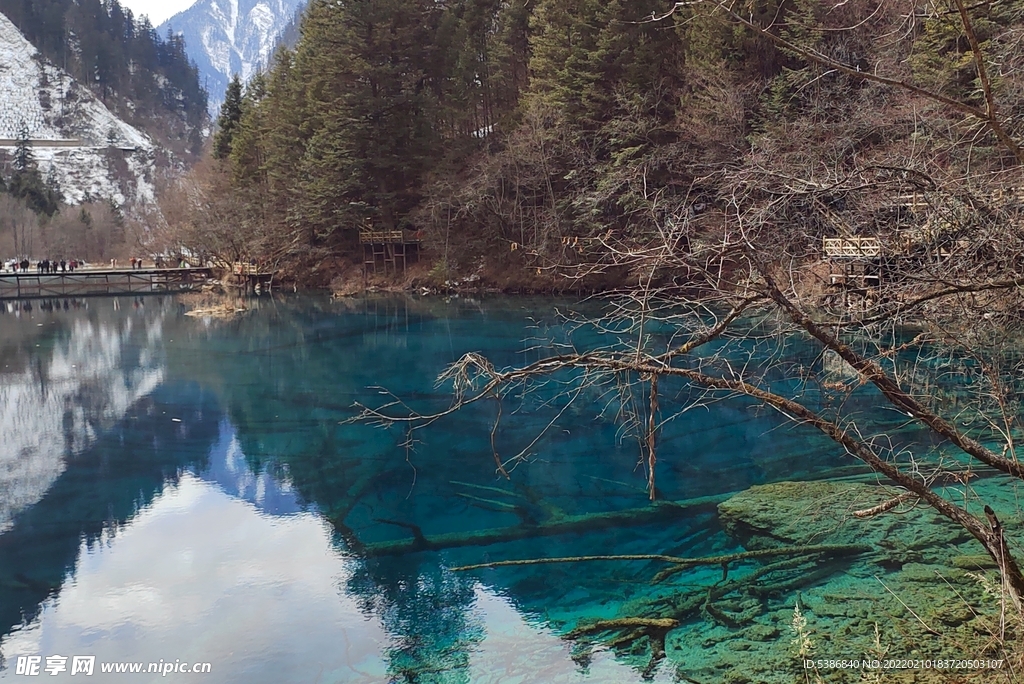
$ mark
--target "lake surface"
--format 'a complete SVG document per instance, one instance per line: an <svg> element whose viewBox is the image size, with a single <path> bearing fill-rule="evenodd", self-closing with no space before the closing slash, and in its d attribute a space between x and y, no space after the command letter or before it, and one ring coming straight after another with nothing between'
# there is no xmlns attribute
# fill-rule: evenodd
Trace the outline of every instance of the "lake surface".
<svg viewBox="0 0 1024 684"><path fill-rule="evenodd" d="M397 298L252 300L250 312L229 321L188 317L183 303L169 296L0 304L0 680L19 680L18 657L95 655L97 681L338 682L513 682L768 681L767 671L788 682L797 674L791 619L800 600L820 636L848 629L850 649L818 655L860 657L868 616L825 610L838 592L880 605L889 598L875 575L900 583L904 563L856 566L850 561L813 559L809 565L826 569L804 582L781 581L757 600L728 606L736 621L707 604L669 633L667 659L652 658L651 640L565 639L572 629L683 593L700 594L723 579L722 565L696 566L655 587L650 577L665 566L654 562L579 562L455 571L451 568L500 560L611 554L719 555L745 551L743 539L723 528L714 504L758 484L856 474L848 458L820 436L739 402L721 402L681 415L662 429L657 474L658 499L685 504L671 509L650 507L638 446L614 418L622 403L604 387L586 390L572 403L550 387L506 399L493 446L507 458L543 435L506 480L496 472L490 436L498 405L482 402L419 431L348 423L355 402L378 407L393 394L422 411L448 406L450 388L434 386L436 375L466 351L481 352L499 367L540 358L552 343L596 344L560 318L571 302L521 298L483 301ZM212 675L103 674L99 663L210 663ZM665 385L664 410L687 400L688 387ZM813 353L785 350L791 363L815 363ZM416 551L419 539L446 540L438 550ZM910 620L892 601L891 621ZM870 394L850 410L873 410ZM541 535L514 532L564 525ZM981 553L967 539L960 554ZM69 671L45 678L74 680ZM687 501L723 495L691 507ZM914 562L939 563L918 553Z"/></svg>

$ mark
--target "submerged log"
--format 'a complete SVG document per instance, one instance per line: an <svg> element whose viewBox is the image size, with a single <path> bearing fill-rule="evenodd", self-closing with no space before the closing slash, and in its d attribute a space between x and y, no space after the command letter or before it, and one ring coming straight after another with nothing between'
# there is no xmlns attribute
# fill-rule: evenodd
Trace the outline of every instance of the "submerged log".
<svg viewBox="0 0 1024 684"><path fill-rule="evenodd" d="M622 617L610 619L600 620L577 627L563 636L564 639L575 639L585 635L606 631L615 631L636 628L644 630L672 630L681 624L677 619L669 618Z"/></svg>
<svg viewBox="0 0 1024 684"><path fill-rule="evenodd" d="M651 583L658 583L667 577L692 567L706 565L721 565L725 567L732 562L786 555L833 554L856 554L870 551L872 547L865 545L806 545L752 550L717 556L705 557L679 557L660 554L628 554L540 558L497 561L450 568L454 572L474 570L484 568L559 563L598 561L661 561L674 565L655 576Z"/></svg>
<svg viewBox="0 0 1024 684"><path fill-rule="evenodd" d="M481 546L530 538L592 531L619 527L636 526L669 519L678 518L693 512L716 510L718 504L730 498L734 493L716 495L672 502L659 502L640 508L588 514L568 515L535 524L523 524L515 526L445 534L395 541L366 544L363 552L366 557L376 557L400 555L422 551L432 551L471 546Z"/></svg>
<svg viewBox="0 0 1024 684"><path fill-rule="evenodd" d="M780 556L802 556L815 554L842 555L854 555L868 552L873 549L869 545L857 544L831 544L827 545L802 545L753 550L718 556L683 559L678 559L672 567L663 570L654 576L651 583L659 583L672 576L695 566L702 565L723 565L723 581L727 580L727 570L730 563L747 560Z"/></svg>

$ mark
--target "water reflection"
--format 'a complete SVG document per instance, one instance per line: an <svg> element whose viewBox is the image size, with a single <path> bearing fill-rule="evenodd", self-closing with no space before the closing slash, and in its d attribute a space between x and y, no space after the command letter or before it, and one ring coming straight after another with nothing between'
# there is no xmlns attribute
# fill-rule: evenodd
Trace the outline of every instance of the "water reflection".
<svg viewBox="0 0 1024 684"><path fill-rule="evenodd" d="M102 661L190 660L214 663L217 682L324 682L635 681L646 668L646 654L574 651L559 637L582 620L615 616L624 605L650 595L651 564L571 564L460 573L449 568L492 560L609 553L711 555L739 548L715 522L715 503L651 511L635 446L618 439L618 426L591 395L569 408L548 396L521 399L495 437L500 453L516 453L554 418L548 436L509 481L496 476L489 433L497 408L483 403L419 433L410 449L406 430L346 424L353 402L379 403L382 384L423 410L446 406L450 396L432 380L444 365L469 350L485 353L499 365L521 362L539 353L524 336L568 337L549 302L370 299L331 302L325 299L259 300L248 314L228 321L186 318L172 299L95 301L85 308L20 310L0 322L0 427L4 432L0 532L0 653L9 660L20 654L94 654ZM740 490L758 482L824 473L844 460L802 429L776 429L775 421L739 405L714 405L709 411L687 413L663 429L660 496L677 501ZM709 586L721 578L721 567L693 571L686 581ZM665 402L685 399L686 388L665 383ZM671 680L667 667L646 674ZM445 540L422 552L425 539Z"/></svg>
<svg viewBox="0 0 1024 684"><path fill-rule="evenodd" d="M76 299L72 309L80 315L61 315L66 310L44 300L28 311L18 307L18 325L3 325L0 337L0 452L0 532L10 527L12 518L26 506L36 502L64 470L67 461L93 444L97 436L120 420L135 402L153 391L165 377L158 350L161 336L162 311L146 311L140 316L114 317L106 309L88 309L88 304Z"/></svg>
<svg viewBox="0 0 1024 684"><path fill-rule="evenodd" d="M298 512L308 508L299 499L293 489L287 470L272 471L251 462L243 451L235 427L226 419L220 423L217 440L211 448L208 461L209 465L201 472L202 479L217 484L225 493L256 505L261 511L273 515L285 515Z"/></svg>
<svg viewBox="0 0 1024 684"><path fill-rule="evenodd" d="M138 512L169 483L174 483L183 467L202 463L216 432L216 412L210 402L197 402L190 388L163 388L133 404L118 425L99 436L94 443L65 461L61 472L34 504L15 514L0 540L0 622L5 628L33 620L41 602L63 592L63 585L73 576L84 546L89 549L120 533ZM180 417L176 423L168 416Z"/></svg>
<svg viewBox="0 0 1024 684"><path fill-rule="evenodd" d="M58 599L47 600L38 619L4 639L2 649L9 656L24 653L93 654L101 662L155 662L160 661L211 662L217 682L381 682L384 674L378 653L385 638L381 630L363 617L353 601L338 593L338 585L345 582L346 565L330 544L330 530L313 514L279 517L262 515L252 504L226 495L219 487L186 473L177 483L164 489L114 540L80 547L81 561ZM160 675L130 677L134 682L161 681Z"/></svg>

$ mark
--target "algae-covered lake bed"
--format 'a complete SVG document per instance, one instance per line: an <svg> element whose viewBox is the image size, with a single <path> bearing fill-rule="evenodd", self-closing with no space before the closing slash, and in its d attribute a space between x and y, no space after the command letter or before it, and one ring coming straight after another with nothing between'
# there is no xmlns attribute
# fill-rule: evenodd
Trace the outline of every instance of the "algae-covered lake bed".
<svg viewBox="0 0 1024 684"><path fill-rule="evenodd" d="M622 398L603 387L583 387L574 376L503 399L499 423L497 401L478 402L420 430L353 422L354 404L380 406L398 398L414 411L431 412L451 405L451 387L434 384L439 373L466 352L479 352L500 368L530 362L563 345L600 345L600 336L565 322L566 310L588 311L599 304L537 298L255 298L235 317L192 316L180 299L156 297L41 301L4 307L0 322L0 680L20 681L26 657L95 656L97 681L159 681L163 673L101 673L101 663L210 663L209 682L807 682L1014 682L1011 663L999 649L1001 598L995 566L978 542L927 506L908 501L881 515L855 516L899 494L818 432L743 401L713 401L664 423L659 434L656 502L648 499L648 477L638 444L621 429ZM934 489L980 515L982 502L994 508L1013 547L1022 530L1017 487L981 468L969 482L938 481ZM867 389L850 395L846 409L885 432L899 454L944 446L893 414ZM814 351L792 343L769 351L795 366L823 363ZM682 382L663 386L661 412L672 413L693 398ZM524 451L506 478L496 471L495 455ZM507 566L502 561L566 559ZM73 677L60 670L46 680Z"/></svg>

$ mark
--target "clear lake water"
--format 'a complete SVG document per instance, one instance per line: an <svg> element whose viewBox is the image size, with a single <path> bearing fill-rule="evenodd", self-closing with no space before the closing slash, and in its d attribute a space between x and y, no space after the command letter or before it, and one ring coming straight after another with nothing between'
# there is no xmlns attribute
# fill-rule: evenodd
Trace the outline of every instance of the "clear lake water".
<svg viewBox="0 0 1024 684"><path fill-rule="evenodd" d="M501 459L527 450L508 480L497 473L491 435L498 403L485 400L420 430L349 423L355 403L380 407L393 395L419 411L441 410L451 403L450 387L434 385L439 372L466 352L480 352L500 368L541 358L554 344L597 345L601 335L572 329L560 315L569 309L587 312L598 304L537 298L450 299L393 297L253 299L249 313L227 320L185 316L185 306L171 296L38 301L0 307L0 680L22 681L15 668L20 655L95 655L97 662L209 662L213 672L201 681L260 683L693 682L804 682L793 623L794 607L801 604L818 657L858 657L904 651L916 622L892 598L894 586L904 602L930 602L908 595L941 571L970 603L987 599L952 559L983 553L970 539L956 538L939 553L914 545L937 516L920 511L868 540L882 555L821 557L750 580L775 582L696 604L666 638L661 659L651 638L618 639L622 631L567 638L573 630L598 620L662 612L677 597L709 596L709 588L763 567L762 561L692 567L661 583L650 581L666 564L655 560L573 562L456 571L451 568L502 560L617 554L662 554L690 558L738 553L757 546L722 520L716 504L756 486L798 480L811 491L829 481L870 484L857 464L819 434L741 401L722 400L678 416L660 429L656 477L658 505L649 504L640 447L615 418L622 402L608 386L579 389L578 375L505 398L493 444ZM843 409L872 416L909 448L926 439L883 410L866 390ZM195 675L97 673L90 681L196 681ZM692 397L693 389L666 381L661 390L665 416ZM770 350L792 365L821 363L814 351L796 346ZM1007 525L1015 526L1015 492L1005 492ZM838 522L813 518L822 529L812 540L826 539ZM952 634L972 620L970 613L945 623ZM779 539L802 540L814 530L778 532ZM435 550L416 550L420 539L441 540ZM42 679L77 681L68 671ZM855 676L835 671L827 682Z"/></svg>

